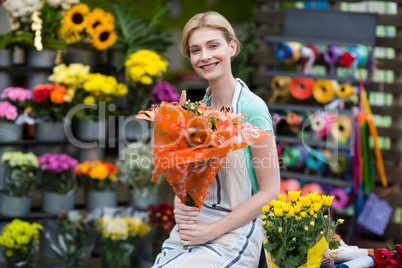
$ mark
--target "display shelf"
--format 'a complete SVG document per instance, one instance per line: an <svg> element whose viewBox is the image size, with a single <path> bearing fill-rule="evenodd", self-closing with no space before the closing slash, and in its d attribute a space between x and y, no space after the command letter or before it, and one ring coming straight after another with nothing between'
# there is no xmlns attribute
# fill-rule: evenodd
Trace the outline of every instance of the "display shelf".
<svg viewBox="0 0 402 268"><path fill-rule="evenodd" d="M334 110L330 109L329 109L324 106L311 106L307 105L291 104L275 104L267 103L268 107L270 111L279 111L290 110L294 112L316 112L320 110L324 112L331 112ZM352 110L348 109L337 109L336 112L343 115L351 115L353 114Z"/></svg>
<svg viewBox="0 0 402 268"><path fill-rule="evenodd" d="M355 184L351 181L329 177L319 176L290 171L281 171L280 174L282 178L292 178L300 180L304 180L310 182L315 182L320 184L333 186L346 188L351 187Z"/></svg>
<svg viewBox="0 0 402 268"><path fill-rule="evenodd" d="M346 76L342 77L333 75L324 75L306 74L298 72L287 71L273 70L265 70L263 74L264 75L269 77L280 76L291 77L295 77L300 78L298 77L307 78L317 79L328 80L335 80L342 83L347 82L354 84L358 82L354 77L350 76Z"/></svg>
<svg viewBox="0 0 402 268"><path fill-rule="evenodd" d="M292 137L278 136L277 138L276 136L276 141L280 143L295 144L303 144L311 146L316 147L331 149L337 149L348 150L350 149L350 145L346 144L340 144L332 142L324 141L320 141L308 139L303 140L299 138Z"/></svg>

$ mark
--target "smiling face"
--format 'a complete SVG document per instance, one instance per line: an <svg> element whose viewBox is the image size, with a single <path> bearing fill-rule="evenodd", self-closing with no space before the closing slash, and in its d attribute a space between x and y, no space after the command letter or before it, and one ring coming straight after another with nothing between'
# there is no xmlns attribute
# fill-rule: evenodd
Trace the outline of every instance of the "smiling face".
<svg viewBox="0 0 402 268"><path fill-rule="evenodd" d="M228 43L224 36L222 31L208 27L202 27L204 28L197 29L193 31L189 39L189 52L191 64L197 73L203 78L209 81L214 81L218 79L228 79L232 76L231 69L231 58L236 54L236 44L233 40Z"/></svg>

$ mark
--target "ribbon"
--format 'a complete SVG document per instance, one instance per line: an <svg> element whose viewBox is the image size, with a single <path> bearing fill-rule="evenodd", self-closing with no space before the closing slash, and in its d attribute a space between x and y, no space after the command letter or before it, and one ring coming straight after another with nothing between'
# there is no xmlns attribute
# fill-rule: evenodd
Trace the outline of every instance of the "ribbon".
<svg viewBox="0 0 402 268"><path fill-rule="evenodd" d="M362 45L358 45L357 47L353 47L348 49L348 52L355 57L355 61L352 63L357 65L355 66L357 67L362 67L366 63L368 56L368 48Z"/></svg>
<svg viewBox="0 0 402 268"><path fill-rule="evenodd" d="M290 64L294 63L298 61L300 57L300 54L301 44L296 42L286 42L278 44L276 51L276 55L277 59L278 59L285 62L285 63Z"/></svg>
<svg viewBox="0 0 402 268"><path fill-rule="evenodd" d="M337 154L332 155L330 159L329 160L329 168L333 174L341 175L347 172L351 169L352 161L350 155L344 152L340 152Z"/></svg>
<svg viewBox="0 0 402 268"><path fill-rule="evenodd" d="M314 150L314 152L309 152L306 159L306 165L310 168L315 170L319 169L320 170L326 167L326 157L322 150L318 149L319 150Z"/></svg>
<svg viewBox="0 0 402 268"><path fill-rule="evenodd" d="M290 112L286 117L286 121L289 126L289 129L294 133L296 133L300 132L302 123L303 123L304 119L304 117L296 113L292 112Z"/></svg>
<svg viewBox="0 0 402 268"><path fill-rule="evenodd" d="M269 101L269 103L274 103L278 98L279 97L284 97L290 95L290 85L292 80L290 77L280 76L275 76L271 81L270 86L271 84L271 89L273 90L273 94Z"/></svg>
<svg viewBox="0 0 402 268"><path fill-rule="evenodd" d="M293 78L290 85L290 89L291 95L295 98L299 100L305 100L309 98L312 94L314 85L314 80L310 78Z"/></svg>
<svg viewBox="0 0 402 268"><path fill-rule="evenodd" d="M315 183L306 183L302 188L301 192L301 196L306 196L307 194L317 192L318 195L322 195L323 194L323 190L321 186L319 184Z"/></svg>
<svg viewBox="0 0 402 268"><path fill-rule="evenodd" d="M311 127L317 136L324 136L328 134L329 132L333 121L331 116L327 114L323 113L315 114L311 121Z"/></svg>
<svg viewBox="0 0 402 268"><path fill-rule="evenodd" d="M333 138L337 141L341 143L345 142L351 136L352 130L352 119L348 116L341 116L335 120L331 126L331 127L330 131Z"/></svg>
<svg viewBox="0 0 402 268"><path fill-rule="evenodd" d="M314 45L307 45L302 47L300 51L301 67L301 73L310 74L315 74L315 69L314 71L313 65L315 61L318 57L319 56L319 52L318 48Z"/></svg>
<svg viewBox="0 0 402 268"><path fill-rule="evenodd" d="M335 94L334 83L336 82L333 80L317 80L314 84L313 91L313 95L316 100L320 103L327 103L331 101L334 98Z"/></svg>
<svg viewBox="0 0 402 268"><path fill-rule="evenodd" d="M285 165L292 167L298 168L302 167L304 163L305 155L304 150L302 146L295 146L297 147L292 147L288 149L283 152L282 156L284 160Z"/></svg>
<svg viewBox="0 0 402 268"><path fill-rule="evenodd" d="M341 57L342 53L341 49L337 46L328 46L327 50L324 53L324 58L325 62L329 64L329 74L331 75L335 75L335 64Z"/></svg>
<svg viewBox="0 0 402 268"><path fill-rule="evenodd" d="M344 83L341 83L338 87L336 91L336 94L341 98L345 98L355 94L355 92L352 86L348 84Z"/></svg>
<svg viewBox="0 0 402 268"><path fill-rule="evenodd" d="M329 194L330 196L334 196L334 198L331 205L332 208L337 209L345 207L348 204L349 200L349 196L343 188L334 188Z"/></svg>
<svg viewBox="0 0 402 268"><path fill-rule="evenodd" d="M353 55L347 51L344 51L339 61L339 65L340 65L344 67L350 68L355 60L356 59L355 55Z"/></svg>

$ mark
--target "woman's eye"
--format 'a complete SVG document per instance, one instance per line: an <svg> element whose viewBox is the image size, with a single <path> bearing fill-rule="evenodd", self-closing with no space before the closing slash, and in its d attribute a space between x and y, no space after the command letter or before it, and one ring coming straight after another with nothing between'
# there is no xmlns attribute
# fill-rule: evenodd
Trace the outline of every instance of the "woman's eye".
<svg viewBox="0 0 402 268"><path fill-rule="evenodd" d="M219 46L217 44L213 44L212 46L211 44L211 48L215 48Z"/></svg>
<svg viewBox="0 0 402 268"><path fill-rule="evenodd" d="M191 51L192 54L196 53L200 50L199 49L195 49Z"/></svg>

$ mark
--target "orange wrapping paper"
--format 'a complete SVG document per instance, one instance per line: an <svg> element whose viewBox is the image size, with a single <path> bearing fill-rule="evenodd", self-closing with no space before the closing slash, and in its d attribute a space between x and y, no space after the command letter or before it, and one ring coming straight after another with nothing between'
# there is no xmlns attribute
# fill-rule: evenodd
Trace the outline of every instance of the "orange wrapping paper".
<svg viewBox="0 0 402 268"><path fill-rule="evenodd" d="M161 173L165 173L166 180L172 187L177 196L185 203L188 193L198 206L202 206L207 193L208 188L215 176L224 164L226 155L231 151L240 149L269 137L271 134L251 124L238 120L242 116L220 112L209 110L200 116L183 108L177 103L162 102L158 110L150 112L144 112L143 114L152 114L151 117L155 123L154 152L153 150L155 171L152 180L157 183L158 178ZM216 125L217 129L213 131L208 124L209 117L216 117L220 119ZM136 118L146 118L140 115Z"/></svg>

